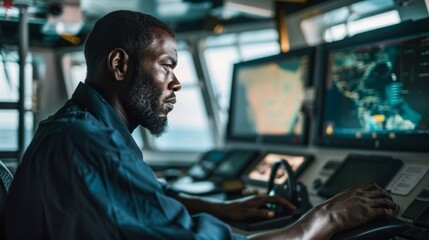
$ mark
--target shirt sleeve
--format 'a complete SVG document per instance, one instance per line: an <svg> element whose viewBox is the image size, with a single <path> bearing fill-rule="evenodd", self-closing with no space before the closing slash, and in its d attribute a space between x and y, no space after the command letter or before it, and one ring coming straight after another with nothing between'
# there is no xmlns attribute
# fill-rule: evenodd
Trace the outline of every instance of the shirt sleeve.
<svg viewBox="0 0 429 240"><path fill-rule="evenodd" d="M157 180L152 170L142 161L141 157L137 156L119 141L120 137L112 131L107 138L111 141L99 141L100 137L106 138L106 136L99 136L85 143L92 147L90 153L84 158L79 158L74 161L78 176L82 181L82 185L94 207L100 211L100 216L106 216L112 221L113 227L118 229L121 239L232 239L247 239L242 236L233 234L229 226L209 214L200 214L191 216L184 206L178 201L166 194L162 186Z"/></svg>

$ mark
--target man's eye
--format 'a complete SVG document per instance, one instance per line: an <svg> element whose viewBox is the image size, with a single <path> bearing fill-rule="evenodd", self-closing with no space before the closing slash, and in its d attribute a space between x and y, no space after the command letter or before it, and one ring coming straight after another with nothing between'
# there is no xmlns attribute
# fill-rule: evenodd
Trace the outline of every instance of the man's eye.
<svg viewBox="0 0 429 240"><path fill-rule="evenodd" d="M172 65L164 65L164 69L169 72L172 71L173 67Z"/></svg>

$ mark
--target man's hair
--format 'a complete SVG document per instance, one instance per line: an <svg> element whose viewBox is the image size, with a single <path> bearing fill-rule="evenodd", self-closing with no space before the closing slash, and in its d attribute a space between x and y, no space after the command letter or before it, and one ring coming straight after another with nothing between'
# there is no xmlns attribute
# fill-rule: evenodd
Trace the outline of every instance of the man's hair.
<svg viewBox="0 0 429 240"><path fill-rule="evenodd" d="M116 48L122 48L127 52L133 62L138 63L140 58L145 52L147 48L152 42L154 38L153 28L160 28L171 34L174 38L174 31L167 25L153 16L138 12L123 10L114 11L106 15L97 21L94 26L86 41L84 52L87 65L87 80L94 77L99 68L100 64L104 64L110 51Z"/></svg>

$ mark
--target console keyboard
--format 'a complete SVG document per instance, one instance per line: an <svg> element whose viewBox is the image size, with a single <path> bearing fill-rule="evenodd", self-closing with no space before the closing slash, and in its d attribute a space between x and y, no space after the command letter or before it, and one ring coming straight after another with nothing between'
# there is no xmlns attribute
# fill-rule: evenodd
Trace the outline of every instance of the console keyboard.
<svg viewBox="0 0 429 240"><path fill-rule="evenodd" d="M422 212L424 212L427 207L429 207L429 201L425 201L416 199L412 201L412 202L407 208L401 216L405 218L411 219L413 220L417 218Z"/></svg>
<svg viewBox="0 0 429 240"><path fill-rule="evenodd" d="M410 225L398 236L401 238L409 240L428 240L429 238L429 229L426 229Z"/></svg>
<svg viewBox="0 0 429 240"><path fill-rule="evenodd" d="M428 208L429 208L429 189L423 189L416 198L417 199L414 199L401 216L402 217L410 219L414 221L415 220Z"/></svg>
<svg viewBox="0 0 429 240"><path fill-rule="evenodd" d="M428 217L429 217L428 213L429 209L429 189L423 189L415 199L414 199L401 216L402 217L410 219L413 221L413 225L409 225L398 237L402 239L411 240L429 240L429 222Z"/></svg>

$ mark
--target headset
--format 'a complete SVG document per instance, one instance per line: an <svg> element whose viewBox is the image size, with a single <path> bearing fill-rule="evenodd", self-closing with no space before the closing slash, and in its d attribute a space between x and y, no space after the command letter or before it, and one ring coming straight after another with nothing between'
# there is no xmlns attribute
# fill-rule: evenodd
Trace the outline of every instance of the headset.
<svg viewBox="0 0 429 240"><path fill-rule="evenodd" d="M295 212L296 213L302 214L309 210L312 207L309 201L308 193L306 187L301 183L296 181L296 177L294 172L288 162L284 159L280 159L273 164L271 168L271 171L267 187L267 192L269 196L278 195L285 198L293 204L298 208ZM283 166L287 173L288 177L285 182L280 185L275 185L274 182L277 172L280 166Z"/></svg>

